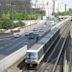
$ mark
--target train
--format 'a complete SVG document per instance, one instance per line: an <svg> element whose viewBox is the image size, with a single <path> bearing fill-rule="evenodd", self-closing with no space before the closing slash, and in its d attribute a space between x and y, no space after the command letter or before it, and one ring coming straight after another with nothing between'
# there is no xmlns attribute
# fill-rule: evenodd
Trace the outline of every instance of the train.
<svg viewBox="0 0 72 72"><path fill-rule="evenodd" d="M33 67L34 69L34 65L36 68L40 63L48 51L54 43L59 36L59 30L60 29L56 28L54 29L47 34L40 40L36 43L30 48L27 50L27 52L25 62L27 66L27 67L31 67L32 68Z"/></svg>
<svg viewBox="0 0 72 72"><path fill-rule="evenodd" d="M60 38L63 33L64 30L68 27L69 27L68 21L70 21L68 19L63 22L59 23L59 26L58 24L54 27L53 27L49 33L48 33L36 43L30 48L27 50L25 61L27 67L30 68L38 67L38 66L41 62L45 56L47 52L51 49L51 47L56 41L56 40Z"/></svg>

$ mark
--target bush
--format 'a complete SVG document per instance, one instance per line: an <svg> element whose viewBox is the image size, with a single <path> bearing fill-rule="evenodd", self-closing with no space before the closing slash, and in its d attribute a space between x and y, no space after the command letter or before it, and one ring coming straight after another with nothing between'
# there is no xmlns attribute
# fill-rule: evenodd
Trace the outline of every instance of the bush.
<svg viewBox="0 0 72 72"><path fill-rule="evenodd" d="M35 20L39 17L37 16L41 16L41 13L35 12L31 13L23 12L17 12L13 13L8 11L7 13L3 13L2 16L2 20L30 20L30 19Z"/></svg>
<svg viewBox="0 0 72 72"><path fill-rule="evenodd" d="M0 21L0 29L4 28L2 26L2 21Z"/></svg>
<svg viewBox="0 0 72 72"><path fill-rule="evenodd" d="M2 25L3 29L10 29L14 28L14 25L12 21L10 20L6 20L4 21L3 21Z"/></svg>
<svg viewBox="0 0 72 72"><path fill-rule="evenodd" d="M10 20L11 15L10 12L6 12L8 13L3 13L2 16L2 20Z"/></svg>
<svg viewBox="0 0 72 72"><path fill-rule="evenodd" d="M66 16L67 15L72 16L72 11L67 11L63 12L54 13L51 15L58 16Z"/></svg>
<svg viewBox="0 0 72 72"><path fill-rule="evenodd" d="M52 13L52 15L57 16L62 15L62 13L60 12L56 13Z"/></svg>
<svg viewBox="0 0 72 72"><path fill-rule="evenodd" d="M22 27L26 25L21 21L20 21L18 22L15 24L14 23L14 27Z"/></svg>

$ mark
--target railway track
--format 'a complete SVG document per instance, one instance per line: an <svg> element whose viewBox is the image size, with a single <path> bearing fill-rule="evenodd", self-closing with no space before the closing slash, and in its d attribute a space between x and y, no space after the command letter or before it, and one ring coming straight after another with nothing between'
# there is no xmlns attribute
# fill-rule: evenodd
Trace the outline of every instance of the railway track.
<svg viewBox="0 0 72 72"><path fill-rule="evenodd" d="M43 66L43 68L42 67L39 69L39 71L36 72L54 72L55 71L55 68L57 71L59 70L59 66L57 66L61 53L64 47L64 45L66 41L66 38L64 39L62 37L65 37L65 35L67 35L67 30L64 33L55 46L54 49L48 58L46 62L45 66ZM51 60L53 55L53 58L55 53L58 53L55 55L56 56L54 63L50 63ZM59 50L56 50L59 49ZM59 51L57 52L57 51ZM57 67L57 69L56 68ZM57 56L56 56L57 55Z"/></svg>
<svg viewBox="0 0 72 72"><path fill-rule="evenodd" d="M23 72L61 72L62 65L58 65L59 62L62 57L62 55L61 55L63 50L68 36L69 30L69 28L68 28L64 30L63 31L61 36L58 40L58 41L54 47L51 53L47 58L48 58L46 62L42 62L41 66L36 70L23 70Z"/></svg>
<svg viewBox="0 0 72 72"><path fill-rule="evenodd" d="M66 43L66 41L68 37L69 30L69 26L67 25L66 27L66 25L60 29L60 37L56 38L58 39L56 43L53 43L51 47L48 51L50 54L49 53L48 55L45 60L45 62L43 59L42 63L38 69L34 70L31 70L25 69L21 72L61 72L62 65L57 64L61 61L59 60L62 60L63 56L62 57L62 53L64 49L64 47ZM49 50L52 49L51 51ZM53 46L53 44L54 44L54 45ZM51 52L52 53L50 53L50 52Z"/></svg>

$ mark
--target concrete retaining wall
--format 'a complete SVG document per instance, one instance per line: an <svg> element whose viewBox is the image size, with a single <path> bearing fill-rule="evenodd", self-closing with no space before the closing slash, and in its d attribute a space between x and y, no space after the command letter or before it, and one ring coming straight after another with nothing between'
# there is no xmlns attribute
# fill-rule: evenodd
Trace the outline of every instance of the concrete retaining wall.
<svg viewBox="0 0 72 72"><path fill-rule="evenodd" d="M26 26L31 25L40 24L45 22L45 20L20 20L26 24ZM17 20L15 21L13 22L16 23L19 21Z"/></svg>
<svg viewBox="0 0 72 72"><path fill-rule="evenodd" d="M6 57L0 61L0 72L4 71L6 69L12 65L21 58L26 54L27 49L27 45L25 45L25 46L13 53Z"/></svg>

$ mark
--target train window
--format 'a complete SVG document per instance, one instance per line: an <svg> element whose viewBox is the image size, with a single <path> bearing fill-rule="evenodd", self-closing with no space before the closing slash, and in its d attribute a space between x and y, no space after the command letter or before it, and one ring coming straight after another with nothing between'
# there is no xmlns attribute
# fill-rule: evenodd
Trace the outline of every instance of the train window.
<svg viewBox="0 0 72 72"><path fill-rule="evenodd" d="M27 53L27 58L32 59L36 59L37 58L37 54L32 52L28 52L30 53Z"/></svg>

